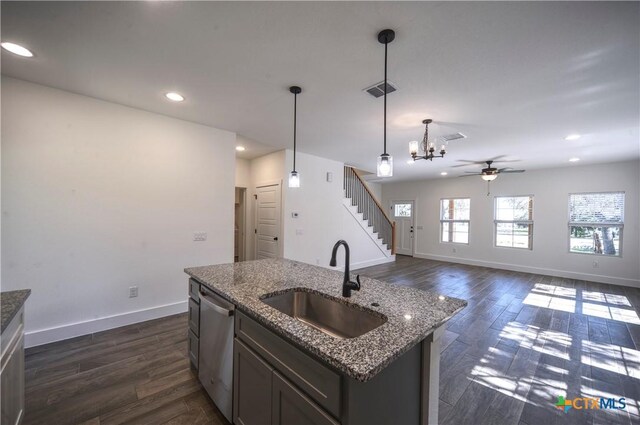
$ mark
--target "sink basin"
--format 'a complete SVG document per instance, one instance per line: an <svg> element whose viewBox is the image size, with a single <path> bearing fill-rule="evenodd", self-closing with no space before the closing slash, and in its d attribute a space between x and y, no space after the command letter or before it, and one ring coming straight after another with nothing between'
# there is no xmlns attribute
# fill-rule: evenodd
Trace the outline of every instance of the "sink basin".
<svg viewBox="0 0 640 425"><path fill-rule="evenodd" d="M387 321L386 317L374 311L363 309L342 303L338 299L317 293L299 289L294 289L273 295L267 294L261 300L268 305L291 317L333 337L343 339L358 337L382 325Z"/></svg>

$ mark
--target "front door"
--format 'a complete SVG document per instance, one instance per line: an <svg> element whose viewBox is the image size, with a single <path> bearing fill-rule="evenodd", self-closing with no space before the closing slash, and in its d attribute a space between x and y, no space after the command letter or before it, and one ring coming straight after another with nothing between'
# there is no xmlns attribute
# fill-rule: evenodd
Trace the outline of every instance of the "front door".
<svg viewBox="0 0 640 425"><path fill-rule="evenodd" d="M275 258L280 256L280 250L281 208L281 191L280 184L276 184L261 187L257 187L256 198L256 210L255 245L256 259Z"/></svg>
<svg viewBox="0 0 640 425"><path fill-rule="evenodd" d="M414 201L394 201L392 205L393 220L396 222L396 254L413 256L414 252Z"/></svg>

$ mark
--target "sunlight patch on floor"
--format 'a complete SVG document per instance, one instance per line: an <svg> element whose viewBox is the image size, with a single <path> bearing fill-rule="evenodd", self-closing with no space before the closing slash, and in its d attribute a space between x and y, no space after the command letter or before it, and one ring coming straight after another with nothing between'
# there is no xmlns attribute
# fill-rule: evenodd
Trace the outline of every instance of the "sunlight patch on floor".
<svg viewBox="0 0 640 425"><path fill-rule="evenodd" d="M582 340L582 363L605 370L634 378L640 380L640 351L633 349L613 344L599 343L587 340Z"/></svg>
<svg viewBox="0 0 640 425"><path fill-rule="evenodd" d="M624 322L633 324L640 325L640 318L634 310L624 309L617 307L588 303L582 303L582 313L586 315Z"/></svg>

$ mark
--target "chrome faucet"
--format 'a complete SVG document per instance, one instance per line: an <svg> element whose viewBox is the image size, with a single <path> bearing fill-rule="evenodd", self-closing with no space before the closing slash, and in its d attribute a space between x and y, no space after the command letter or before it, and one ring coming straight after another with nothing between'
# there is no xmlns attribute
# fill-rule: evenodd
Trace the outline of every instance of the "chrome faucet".
<svg viewBox="0 0 640 425"><path fill-rule="evenodd" d="M336 257L337 251L340 245L343 245L345 249L345 260L344 277L342 289L342 297L351 297L351 290L360 290L361 285L359 275L356 276L356 282L350 281L350 251L347 242L343 240L338 240L335 244L332 251L331 259L329 265L332 267L336 267Z"/></svg>

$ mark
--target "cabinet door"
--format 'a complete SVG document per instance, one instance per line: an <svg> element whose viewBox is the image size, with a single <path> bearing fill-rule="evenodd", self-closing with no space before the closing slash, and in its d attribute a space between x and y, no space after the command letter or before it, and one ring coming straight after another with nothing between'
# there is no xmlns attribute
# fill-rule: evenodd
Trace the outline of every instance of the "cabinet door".
<svg viewBox="0 0 640 425"><path fill-rule="evenodd" d="M339 425L329 414L324 411L310 399L278 373L274 371L273 375L272 416L272 425Z"/></svg>
<svg viewBox="0 0 640 425"><path fill-rule="evenodd" d="M7 353L4 358L1 373L1 418L0 423L10 425L16 425L21 422L24 412L24 351L23 334L18 337L17 343L11 348L11 352Z"/></svg>
<svg viewBox="0 0 640 425"><path fill-rule="evenodd" d="M235 425L271 425L272 381L273 368L236 338L234 342L234 403L233 416Z"/></svg>
<svg viewBox="0 0 640 425"><path fill-rule="evenodd" d="M189 328L193 331L196 336L199 336L199 331L200 325L199 327L200 313L200 306L197 302L190 298L189 301L188 316L189 314Z"/></svg>

